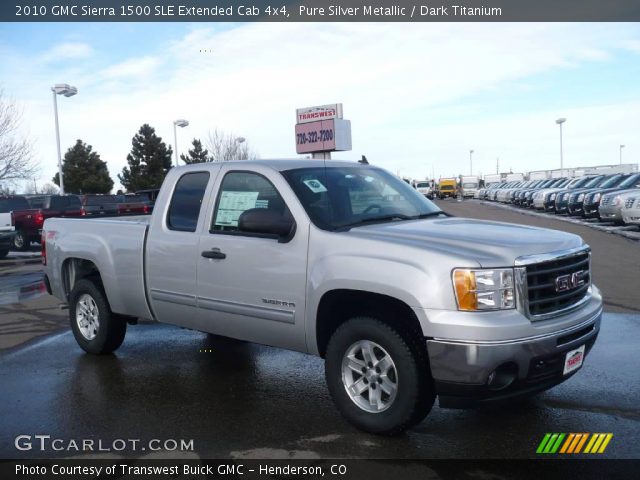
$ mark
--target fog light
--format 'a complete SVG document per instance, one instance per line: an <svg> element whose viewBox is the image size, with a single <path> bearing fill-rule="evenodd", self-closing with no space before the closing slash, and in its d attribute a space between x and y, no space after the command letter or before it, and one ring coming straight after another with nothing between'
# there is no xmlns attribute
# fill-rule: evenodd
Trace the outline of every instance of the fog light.
<svg viewBox="0 0 640 480"><path fill-rule="evenodd" d="M510 386L517 378L518 368L515 363L510 362L501 365L488 376L487 383L488 388L495 391L504 389Z"/></svg>

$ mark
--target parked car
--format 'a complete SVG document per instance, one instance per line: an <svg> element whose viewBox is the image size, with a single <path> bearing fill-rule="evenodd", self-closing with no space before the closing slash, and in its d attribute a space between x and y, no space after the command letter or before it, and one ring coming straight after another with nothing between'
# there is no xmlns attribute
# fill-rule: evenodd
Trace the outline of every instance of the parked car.
<svg viewBox="0 0 640 480"><path fill-rule="evenodd" d="M544 180L533 188L527 189L523 191L519 200L519 205L525 208L533 208L533 197L535 193L543 189L552 188L561 188L566 185L570 182L569 178L560 177L554 179Z"/></svg>
<svg viewBox="0 0 640 480"><path fill-rule="evenodd" d="M567 208L568 215L573 216L584 216L584 212L583 207L586 196L600 188L607 188L614 187L621 183L625 179L627 175L623 174L615 174L606 176L595 186L587 188L581 189L577 192L573 192L569 197Z"/></svg>
<svg viewBox="0 0 640 480"><path fill-rule="evenodd" d="M462 406L531 395L565 381L578 371L599 334L603 299L591 279L590 250L579 236L559 231L502 223L451 217L417 191L384 169L350 162L301 160L266 160L199 164L172 168L166 176L153 215L133 221L122 219L47 219L43 255L46 289L67 305L74 338L84 351L98 355L116 350L124 340L128 321L150 319L227 337L305 352L325 358L325 374L330 394L343 416L361 429L378 434L395 434L423 420L439 395L439 406Z"/></svg>
<svg viewBox="0 0 640 480"><path fill-rule="evenodd" d="M48 218L81 216L80 203L75 196L45 195L33 197L29 199L23 196L4 197L4 205L1 209L8 209L13 212L13 218L15 230L13 249L20 251L27 250L32 242L40 242L40 236L43 223Z"/></svg>
<svg viewBox="0 0 640 480"><path fill-rule="evenodd" d="M624 222L622 215L622 209L626 202L630 198L634 198L640 193L639 189L631 189L627 190L614 192L602 196L599 208L599 215L602 221L611 221L617 224L623 224Z"/></svg>
<svg viewBox="0 0 640 480"><path fill-rule="evenodd" d="M0 259L5 258L8 254L12 247L15 234L15 229L13 221L13 216L11 212L2 212L2 207L3 199L0 197Z"/></svg>
<svg viewBox="0 0 640 480"><path fill-rule="evenodd" d="M536 209L551 212L555 211L555 203L558 192L571 190L575 188L578 188L589 182L594 177L590 176L584 176L582 177L577 177L572 179L563 187L546 188L536 192L533 196L533 207Z"/></svg>
<svg viewBox="0 0 640 480"><path fill-rule="evenodd" d="M640 173L635 173L627 176L620 184L615 187L609 188L599 188L585 196L583 207L583 216L587 218L600 218L599 212L599 208L601 200L604 195L634 188L640 188Z"/></svg>
<svg viewBox="0 0 640 480"><path fill-rule="evenodd" d="M118 216L118 204L122 202L121 195L99 194L87 194L79 196L82 206L82 216L101 216L103 217Z"/></svg>
<svg viewBox="0 0 640 480"><path fill-rule="evenodd" d="M634 196L628 196L625 200L625 202L621 210L622 217L625 224L634 225L640 225L640 190L638 190L638 194Z"/></svg>
<svg viewBox="0 0 640 480"><path fill-rule="evenodd" d="M151 204L152 205L154 204L157 197L159 193L160 189L149 189L145 190L140 190L135 192L135 195L139 195L147 197Z"/></svg>

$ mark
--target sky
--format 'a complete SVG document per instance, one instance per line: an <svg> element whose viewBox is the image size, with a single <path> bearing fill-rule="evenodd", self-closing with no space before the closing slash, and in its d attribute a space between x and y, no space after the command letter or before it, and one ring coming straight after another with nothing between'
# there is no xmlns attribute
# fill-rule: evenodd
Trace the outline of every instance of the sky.
<svg viewBox="0 0 640 480"><path fill-rule="evenodd" d="M245 138L261 158L296 158L294 129L296 108L340 102L352 126L352 151L332 153L333 158L355 160L366 154L369 162L409 178L495 173L497 163L501 171L522 172L560 167L559 116L567 119L563 126L564 167L578 167L619 163L619 145L624 144L623 163L637 163L640 159L640 25L629 23L222 23L63 23L35 24L0 24L0 89L23 109L22 133L33 139L35 156L41 166L37 184L48 182L58 169L51 85L64 82L79 88L76 97L57 97L63 154L78 138L92 145L106 163L118 189L117 173L121 172L134 135L143 123L149 123L166 143L173 145L173 120L184 117L191 125L178 130L178 151L184 154L193 138L205 139L214 128ZM469 151L474 150L471 167Z"/></svg>

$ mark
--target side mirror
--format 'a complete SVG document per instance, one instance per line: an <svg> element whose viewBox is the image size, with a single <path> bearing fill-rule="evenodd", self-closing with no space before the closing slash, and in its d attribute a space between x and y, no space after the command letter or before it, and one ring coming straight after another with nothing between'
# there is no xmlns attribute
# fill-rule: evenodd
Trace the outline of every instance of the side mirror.
<svg viewBox="0 0 640 480"><path fill-rule="evenodd" d="M283 239L287 239L291 238L295 230L295 223L291 217L280 214L268 209L262 208L255 208L244 211L238 219L238 227L240 231L261 234L274 235Z"/></svg>

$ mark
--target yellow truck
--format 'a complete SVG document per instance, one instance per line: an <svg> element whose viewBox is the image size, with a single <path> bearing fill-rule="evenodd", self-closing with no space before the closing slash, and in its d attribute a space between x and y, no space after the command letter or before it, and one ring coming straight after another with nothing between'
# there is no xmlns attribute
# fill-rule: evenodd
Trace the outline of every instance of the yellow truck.
<svg viewBox="0 0 640 480"><path fill-rule="evenodd" d="M443 199L447 197L455 198L457 194L457 178L440 178L438 184L438 198Z"/></svg>

